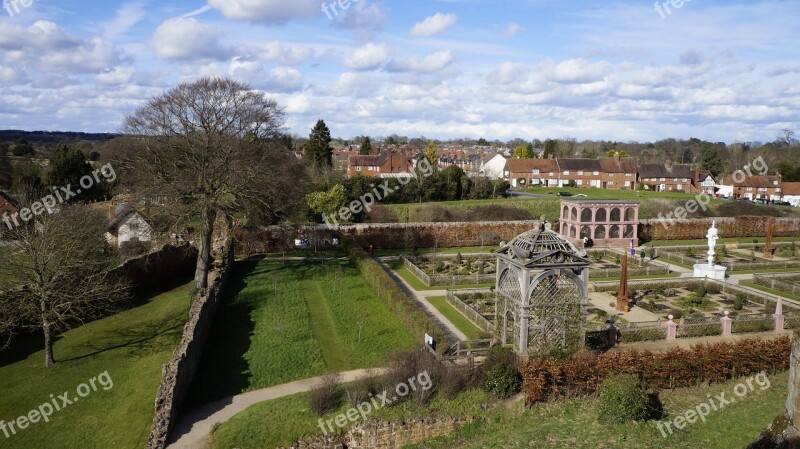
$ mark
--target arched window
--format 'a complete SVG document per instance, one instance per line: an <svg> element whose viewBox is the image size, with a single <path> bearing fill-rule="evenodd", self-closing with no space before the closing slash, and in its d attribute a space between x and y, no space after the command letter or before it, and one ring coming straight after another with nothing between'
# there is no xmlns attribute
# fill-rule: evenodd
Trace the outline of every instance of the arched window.
<svg viewBox="0 0 800 449"><path fill-rule="evenodd" d="M596 211L595 218L595 222L601 223L607 221L607 214L606 209L602 208L600 208Z"/></svg>
<svg viewBox="0 0 800 449"><path fill-rule="evenodd" d="M612 239L616 239L620 238L620 226L618 225L611 225L609 229L609 238Z"/></svg>
<svg viewBox="0 0 800 449"><path fill-rule="evenodd" d="M606 237L606 230L605 226L601 225L600 225L596 227L594 234L594 239L605 239Z"/></svg>
<svg viewBox="0 0 800 449"><path fill-rule="evenodd" d="M587 223L592 222L592 211L589 209L583 209L581 213L581 222L583 223Z"/></svg>
<svg viewBox="0 0 800 449"><path fill-rule="evenodd" d="M570 236L573 238L577 238L577 227L574 225L572 225L570 231Z"/></svg>
<svg viewBox="0 0 800 449"><path fill-rule="evenodd" d="M620 222L621 220L621 212L619 208L614 208L611 210L610 217L610 221L613 222Z"/></svg>
<svg viewBox="0 0 800 449"><path fill-rule="evenodd" d="M585 237L592 238L592 235L590 227L586 225L581 226L580 237L582 239Z"/></svg>
<svg viewBox="0 0 800 449"><path fill-rule="evenodd" d="M569 215L569 208L566 206L565 205L562 214L562 219L567 220Z"/></svg>
<svg viewBox="0 0 800 449"><path fill-rule="evenodd" d="M577 221L577 216L578 218L577 211L577 207L573 207L571 211L571 220L573 221Z"/></svg>
<svg viewBox="0 0 800 449"><path fill-rule="evenodd" d="M635 220L635 209L633 208L627 208L625 214L625 221L629 221L630 222Z"/></svg>
<svg viewBox="0 0 800 449"><path fill-rule="evenodd" d="M625 227L624 238L629 239L634 237L634 226L632 225L625 225Z"/></svg>

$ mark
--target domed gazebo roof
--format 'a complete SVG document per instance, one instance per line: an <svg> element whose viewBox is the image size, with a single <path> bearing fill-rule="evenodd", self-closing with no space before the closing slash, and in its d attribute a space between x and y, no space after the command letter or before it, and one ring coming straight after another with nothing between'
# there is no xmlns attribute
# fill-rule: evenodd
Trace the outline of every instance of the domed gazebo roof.
<svg viewBox="0 0 800 449"><path fill-rule="evenodd" d="M517 265L532 268L569 267L586 267L591 263L586 257L586 250L577 247L564 236L552 230L552 225L548 222L541 222L532 230L519 234L501 248L498 252L498 257L502 258Z"/></svg>

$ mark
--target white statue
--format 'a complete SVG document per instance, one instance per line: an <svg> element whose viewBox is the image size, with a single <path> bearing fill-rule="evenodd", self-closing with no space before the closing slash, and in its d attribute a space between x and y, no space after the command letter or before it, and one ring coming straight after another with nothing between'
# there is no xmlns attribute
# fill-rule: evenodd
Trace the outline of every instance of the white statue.
<svg viewBox="0 0 800 449"><path fill-rule="evenodd" d="M708 266L714 266L715 246L718 239L718 231L715 225L716 221L713 219L712 226L708 231L706 237L708 240L708 245L709 249L707 253L708 255Z"/></svg>

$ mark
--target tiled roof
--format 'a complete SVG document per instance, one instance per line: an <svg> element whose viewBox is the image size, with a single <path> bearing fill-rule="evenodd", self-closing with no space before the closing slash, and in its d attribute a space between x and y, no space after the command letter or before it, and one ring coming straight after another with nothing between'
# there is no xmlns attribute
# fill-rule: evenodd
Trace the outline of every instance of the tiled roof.
<svg viewBox="0 0 800 449"><path fill-rule="evenodd" d="M748 176L741 182L736 182L732 176L726 176L723 181L723 185L738 187L770 188L774 188L781 187L781 181L779 176L775 175L756 175L754 176Z"/></svg>
<svg viewBox="0 0 800 449"><path fill-rule="evenodd" d="M800 182L784 182L781 186L783 195L800 195Z"/></svg>
<svg viewBox="0 0 800 449"><path fill-rule="evenodd" d="M547 159L537 159L533 158L527 159L518 159L514 158L508 160L507 165L509 172L514 173L531 173L535 168L545 173L552 171L555 172L559 171L555 160Z"/></svg>
<svg viewBox="0 0 800 449"><path fill-rule="evenodd" d="M619 161L615 158L600 158L599 160L602 171L608 173L637 173L638 169L635 160L628 158L621 158Z"/></svg>
<svg viewBox="0 0 800 449"><path fill-rule="evenodd" d="M641 178L683 178L694 179L694 172L688 165L676 164L669 166L665 164L643 164L639 166L639 174Z"/></svg>
<svg viewBox="0 0 800 449"><path fill-rule="evenodd" d="M587 171L592 172L601 170L601 164L599 160L595 159L584 159L580 158L568 159L567 158L563 159L559 158L557 161L558 166L561 171L569 170L570 171Z"/></svg>

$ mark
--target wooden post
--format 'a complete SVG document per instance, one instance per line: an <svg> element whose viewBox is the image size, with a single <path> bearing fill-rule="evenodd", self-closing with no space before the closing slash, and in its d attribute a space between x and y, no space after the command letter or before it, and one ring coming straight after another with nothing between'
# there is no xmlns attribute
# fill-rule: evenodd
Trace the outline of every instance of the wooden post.
<svg viewBox="0 0 800 449"><path fill-rule="evenodd" d="M622 261L621 273L620 280L620 284L617 297L616 306L616 310L624 313L628 312L628 293L627 289L628 273L628 256L629 255L625 254Z"/></svg>
<svg viewBox="0 0 800 449"><path fill-rule="evenodd" d="M767 232L765 244L763 257L767 259L773 259L772 249L773 227L774 222L774 218L770 217L768 220L767 228Z"/></svg>

